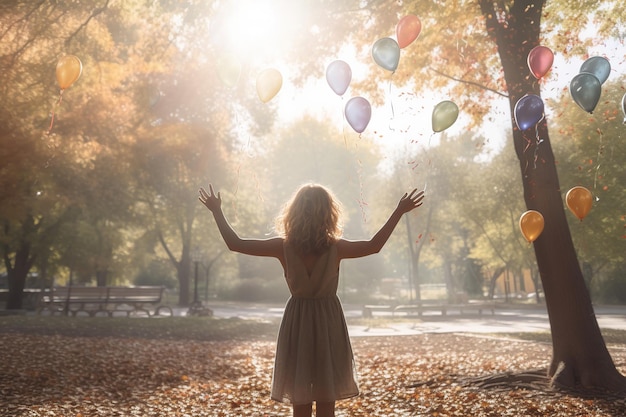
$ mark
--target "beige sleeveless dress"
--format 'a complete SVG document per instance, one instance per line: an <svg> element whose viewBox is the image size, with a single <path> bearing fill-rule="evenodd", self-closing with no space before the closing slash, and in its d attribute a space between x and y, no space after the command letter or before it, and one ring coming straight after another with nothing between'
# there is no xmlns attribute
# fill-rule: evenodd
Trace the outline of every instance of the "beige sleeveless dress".
<svg viewBox="0 0 626 417"><path fill-rule="evenodd" d="M278 337L271 395L272 399L297 405L310 403L314 401L329 402L356 396L359 392L357 387L354 360L343 310L337 295L339 264L337 256L337 249L334 245L318 259L310 276L302 260L291 247L285 244L286 280L292 295L286 305Z"/></svg>

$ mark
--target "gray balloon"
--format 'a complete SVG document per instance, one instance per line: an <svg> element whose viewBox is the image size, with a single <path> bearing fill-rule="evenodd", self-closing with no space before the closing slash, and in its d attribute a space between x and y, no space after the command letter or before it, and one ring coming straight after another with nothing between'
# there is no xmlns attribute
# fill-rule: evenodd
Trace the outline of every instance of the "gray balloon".
<svg viewBox="0 0 626 417"><path fill-rule="evenodd" d="M590 113L592 113L599 101L601 93L601 84L598 78L594 74L583 72L576 75L572 80L570 84L570 92L575 102L584 110Z"/></svg>

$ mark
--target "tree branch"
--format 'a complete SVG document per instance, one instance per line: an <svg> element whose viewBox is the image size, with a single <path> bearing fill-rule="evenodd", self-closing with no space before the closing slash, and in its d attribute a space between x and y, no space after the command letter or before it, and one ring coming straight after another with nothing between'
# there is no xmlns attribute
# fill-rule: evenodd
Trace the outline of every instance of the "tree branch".
<svg viewBox="0 0 626 417"><path fill-rule="evenodd" d="M506 94L483 85L472 81L456 78L429 66L428 69L442 76L454 81L462 83L471 85L484 90L488 91L506 98L510 97Z"/></svg>
<svg viewBox="0 0 626 417"><path fill-rule="evenodd" d="M84 28L88 25L91 20L106 10L108 7L110 0L106 0L105 4L101 7L97 8L95 8L91 14L73 33L66 39L65 44L68 45L73 38Z"/></svg>

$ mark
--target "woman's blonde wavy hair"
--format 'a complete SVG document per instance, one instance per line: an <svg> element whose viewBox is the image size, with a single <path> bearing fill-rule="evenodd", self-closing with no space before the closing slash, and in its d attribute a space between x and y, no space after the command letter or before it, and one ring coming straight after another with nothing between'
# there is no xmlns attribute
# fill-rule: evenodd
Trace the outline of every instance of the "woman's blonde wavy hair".
<svg viewBox="0 0 626 417"><path fill-rule="evenodd" d="M294 195L284 206L281 213L276 220L276 230L296 251L302 254L323 252L340 238L342 234L341 213L341 205L329 189L318 184L305 184L298 189Z"/></svg>

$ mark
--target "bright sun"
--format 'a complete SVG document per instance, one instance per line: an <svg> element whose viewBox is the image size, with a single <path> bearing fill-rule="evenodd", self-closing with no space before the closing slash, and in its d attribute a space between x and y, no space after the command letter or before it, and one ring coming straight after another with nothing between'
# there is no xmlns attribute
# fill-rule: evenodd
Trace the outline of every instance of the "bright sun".
<svg viewBox="0 0 626 417"><path fill-rule="evenodd" d="M274 58L285 42L289 40L291 24L285 20L285 10L279 6L282 1L262 0L235 0L226 4L216 16L215 26L221 47L226 48L241 59L261 60Z"/></svg>

